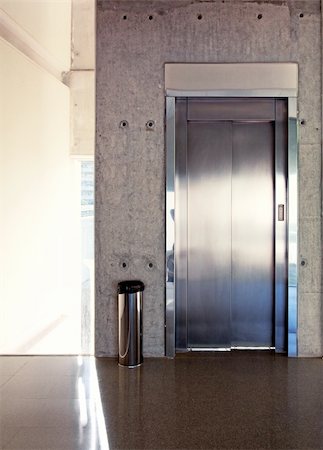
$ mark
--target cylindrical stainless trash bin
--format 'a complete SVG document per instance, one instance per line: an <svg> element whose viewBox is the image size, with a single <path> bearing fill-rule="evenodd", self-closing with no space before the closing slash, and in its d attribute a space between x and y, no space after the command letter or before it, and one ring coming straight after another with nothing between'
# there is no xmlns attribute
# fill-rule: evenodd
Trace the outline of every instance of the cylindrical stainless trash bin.
<svg viewBox="0 0 323 450"><path fill-rule="evenodd" d="M130 367L135 367L143 363L142 348L142 300L144 288L144 283L138 280L121 281L118 285L118 321L119 343L119 355L118 359L119 365Z"/></svg>

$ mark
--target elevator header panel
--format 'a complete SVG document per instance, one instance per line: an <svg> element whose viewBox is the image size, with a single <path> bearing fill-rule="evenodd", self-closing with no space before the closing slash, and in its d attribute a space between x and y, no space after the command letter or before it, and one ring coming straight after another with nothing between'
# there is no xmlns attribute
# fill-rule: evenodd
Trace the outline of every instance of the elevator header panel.
<svg viewBox="0 0 323 450"><path fill-rule="evenodd" d="M166 95L178 97L183 96L208 96L212 95L217 96L217 91L228 92L227 96L250 96L250 92L254 92L252 96L274 97L297 97L298 91L298 65L295 63L263 63L217 64L165 63L165 83Z"/></svg>

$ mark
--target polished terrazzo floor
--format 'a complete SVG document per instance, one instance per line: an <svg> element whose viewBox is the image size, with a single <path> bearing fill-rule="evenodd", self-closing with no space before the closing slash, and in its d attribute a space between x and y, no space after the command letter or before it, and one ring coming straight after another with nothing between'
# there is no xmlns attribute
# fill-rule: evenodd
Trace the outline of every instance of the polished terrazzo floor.
<svg viewBox="0 0 323 450"><path fill-rule="evenodd" d="M146 359L141 368L131 369L119 367L114 359L96 359L89 357L0 357L0 398L1 402L0 449L67 449L71 450L124 449L323 449L323 359L293 359L260 352L234 352L228 353L181 355L174 360L162 359Z"/></svg>

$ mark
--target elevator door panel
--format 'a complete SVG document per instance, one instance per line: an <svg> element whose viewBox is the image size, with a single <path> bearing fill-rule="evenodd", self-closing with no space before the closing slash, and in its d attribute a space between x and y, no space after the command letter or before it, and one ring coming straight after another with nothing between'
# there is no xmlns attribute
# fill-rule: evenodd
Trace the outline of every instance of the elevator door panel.
<svg viewBox="0 0 323 450"><path fill-rule="evenodd" d="M187 128L187 344L189 348L248 347L270 347L274 345L274 171L274 126L272 122L204 121L188 121Z"/></svg>
<svg viewBox="0 0 323 450"><path fill-rule="evenodd" d="M277 212L279 204L286 208L287 194L287 101L280 99L218 99L191 98L176 100L175 171L176 175L175 200L175 224L176 350L246 347L275 347L277 352L286 350L287 260L287 229L286 210L281 220Z"/></svg>
<svg viewBox="0 0 323 450"><path fill-rule="evenodd" d="M231 346L273 346L274 298L274 126L272 122L263 123L233 123L232 128L232 239L231 305Z"/></svg>
<svg viewBox="0 0 323 450"><path fill-rule="evenodd" d="M187 250L188 257L187 268L188 272L187 297L187 306L188 346L201 348L219 346L229 346L231 341L230 324L231 268L231 182L232 160L232 124L228 122L217 123L189 122L188 127L187 152L188 193L187 200L188 215L187 228L188 243Z"/></svg>

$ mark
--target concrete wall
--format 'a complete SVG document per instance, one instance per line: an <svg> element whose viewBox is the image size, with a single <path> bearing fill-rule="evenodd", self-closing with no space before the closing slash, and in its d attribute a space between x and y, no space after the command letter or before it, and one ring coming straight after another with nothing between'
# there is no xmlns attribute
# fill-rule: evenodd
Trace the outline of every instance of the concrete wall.
<svg viewBox="0 0 323 450"><path fill-rule="evenodd" d="M300 142L299 152L300 174L299 256L307 261L299 270L299 354L305 356L317 356L322 354L321 277L321 24L320 0L260 1L235 0L201 1L119 1L97 0L97 70L96 193L96 355L115 355L117 351L117 312L116 289L118 280L139 277L147 286L144 299L144 355L164 355L164 316L165 300L164 251L165 229L164 206L165 179L164 118L164 62L299 62L299 92ZM146 131L145 122L150 119L157 121L154 131ZM124 119L129 122L129 128L119 129L119 122ZM153 263L152 269L147 265Z"/></svg>

